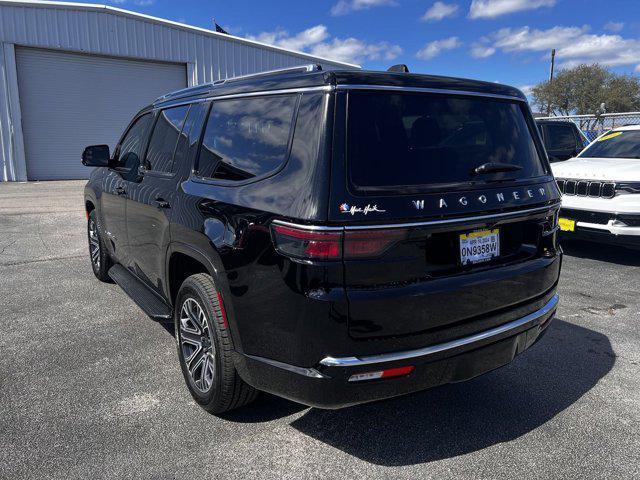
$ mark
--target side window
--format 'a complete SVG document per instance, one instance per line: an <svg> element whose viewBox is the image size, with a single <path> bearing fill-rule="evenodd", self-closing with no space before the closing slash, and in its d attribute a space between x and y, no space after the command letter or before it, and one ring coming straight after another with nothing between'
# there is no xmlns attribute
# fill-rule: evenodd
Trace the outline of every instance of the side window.
<svg viewBox="0 0 640 480"><path fill-rule="evenodd" d="M146 166L149 170L159 172L172 172L173 162L173 156L185 122L189 109L189 105L165 109L159 112L154 129L150 141L145 160Z"/></svg>
<svg viewBox="0 0 640 480"><path fill-rule="evenodd" d="M187 160L190 144L190 137L196 121L202 121L202 114L200 110L204 106L198 105L192 105L185 121L178 139L173 158L173 165L172 172L177 171L180 167L181 164ZM198 136L196 142L199 140L199 133Z"/></svg>
<svg viewBox="0 0 640 480"><path fill-rule="evenodd" d="M137 169L140 163L140 157L144 148L147 130L152 119L152 115L149 113L138 118L125 135L119 147L118 160L118 167L133 169Z"/></svg>
<svg viewBox="0 0 640 480"><path fill-rule="evenodd" d="M286 159L292 122L298 95L281 95L264 97L214 101L209 116L204 135L197 168L198 175L216 180L240 181L262 176L277 169Z"/></svg>
<svg viewBox="0 0 640 480"><path fill-rule="evenodd" d="M546 125L545 143L548 150L554 151L561 150L572 150L576 148L576 140L573 129L570 125Z"/></svg>

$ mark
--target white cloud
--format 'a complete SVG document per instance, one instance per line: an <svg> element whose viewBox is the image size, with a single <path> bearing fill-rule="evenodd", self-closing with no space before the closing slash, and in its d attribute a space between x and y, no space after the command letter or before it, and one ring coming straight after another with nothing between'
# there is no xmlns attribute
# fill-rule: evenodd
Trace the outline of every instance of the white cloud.
<svg viewBox="0 0 640 480"><path fill-rule="evenodd" d="M420 59L424 60L428 60L434 58L444 51L453 49L458 48L461 44L460 40L455 36L444 39L438 40L427 43L422 49L417 52L416 56Z"/></svg>
<svg viewBox="0 0 640 480"><path fill-rule="evenodd" d="M493 55L496 51L495 47L483 45L478 43L472 45L471 50L471 56L478 59L487 58Z"/></svg>
<svg viewBox="0 0 640 480"><path fill-rule="evenodd" d="M634 39L625 39L618 35L583 35L570 44L560 48L557 52L558 57L562 60L561 66L569 67L584 63L599 63L606 66L616 66L636 64L640 61L640 40Z"/></svg>
<svg viewBox="0 0 640 480"><path fill-rule="evenodd" d="M279 29L272 32L264 32L256 36L249 36L249 38L264 43L277 46L291 50L302 51L311 46L321 42L328 38L329 34L326 26L322 25L316 25L292 36L285 30Z"/></svg>
<svg viewBox="0 0 640 480"><path fill-rule="evenodd" d="M519 28L505 28L482 38L472 46L471 54L477 58L485 58L500 50L506 53L544 52L543 59L547 60L547 54L552 48L556 48L556 57L560 67L571 67L585 63L598 63L605 66L637 65L640 60L640 40L634 39L626 39L618 35L605 34L601 35L591 34L588 26L578 27L564 27L558 26L545 30L532 29L526 26Z"/></svg>
<svg viewBox="0 0 640 480"><path fill-rule="evenodd" d="M495 41L494 46L508 52L527 51L541 51L559 47L566 44L574 41L588 30L588 27L563 27L557 26L547 30L543 30L531 29L527 26L515 29L509 28L502 29L494 34Z"/></svg>
<svg viewBox="0 0 640 480"><path fill-rule="evenodd" d="M367 60L392 60L402 53L402 49L397 45L393 45L386 42L381 42L373 44L368 44L356 38L351 37L344 39L334 38L330 43L320 43L314 46L310 51L311 54L326 58L353 63L361 63Z"/></svg>
<svg viewBox="0 0 640 480"><path fill-rule="evenodd" d="M345 15L354 11L369 9L373 7L384 6L393 6L397 5L396 0L339 0L331 9L331 15L336 16Z"/></svg>
<svg viewBox="0 0 640 480"><path fill-rule="evenodd" d="M154 4L155 0L134 0L134 4L140 6L148 6Z"/></svg>
<svg viewBox="0 0 640 480"><path fill-rule="evenodd" d="M473 19L482 18L494 18L503 15L526 10L531 10L543 7L551 7L555 5L556 0L473 0L470 7L469 13L469 17Z"/></svg>
<svg viewBox="0 0 640 480"><path fill-rule="evenodd" d="M447 4L440 1L437 1L428 9L422 17L422 21L439 21L445 18L450 17L455 15L459 8L458 4Z"/></svg>
<svg viewBox="0 0 640 480"><path fill-rule="evenodd" d="M332 37L325 25L317 25L291 36L286 30L279 29L272 32L263 32L256 36L248 36L250 39L293 50L304 52L334 60L352 63L361 63L368 60L392 60L402 53L402 49L397 45L386 42L370 43L351 37L344 39Z"/></svg>
<svg viewBox="0 0 640 480"><path fill-rule="evenodd" d="M620 32L624 27L624 22L618 22L610 21L604 25L604 29L613 32Z"/></svg>

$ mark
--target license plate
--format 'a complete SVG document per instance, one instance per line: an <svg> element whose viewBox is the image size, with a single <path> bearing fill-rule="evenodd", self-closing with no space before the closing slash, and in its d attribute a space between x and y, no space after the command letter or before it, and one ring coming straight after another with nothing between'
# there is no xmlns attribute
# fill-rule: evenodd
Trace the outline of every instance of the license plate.
<svg viewBox="0 0 640 480"><path fill-rule="evenodd" d="M558 220L558 224L561 231L564 231L571 232L575 231L575 220L573 220L565 218L559 218Z"/></svg>
<svg viewBox="0 0 640 480"><path fill-rule="evenodd" d="M462 265L480 263L488 261L500 255L499 229L482 230L460 235L460 257Z"/></svg>

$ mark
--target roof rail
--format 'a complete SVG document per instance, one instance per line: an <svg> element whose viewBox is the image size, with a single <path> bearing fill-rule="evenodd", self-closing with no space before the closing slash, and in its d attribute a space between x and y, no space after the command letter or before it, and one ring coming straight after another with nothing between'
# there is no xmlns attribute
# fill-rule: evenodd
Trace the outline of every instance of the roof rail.
<svg viewBox="0 0 640 480"><path fill-rule="evenodd" d="M154 104L171 99L176 99L200 93L206 93L210 91L213 87L213 83L207 83L181 89L173 92L168 93L157 98L153 103Z"/></svg>
<svg viewBox="0 0 640 480"><path fill-rule="evenodd" d="M241 80L258 78L290 73L302 73L322 70L321 64L309 64L301 66L291 67L260 72L217 80L213 82L194 86L168 93L156 99L153 103L154 104L171 99L176 99L201 93L202 94L208 93L216 86L222 85L227 83Z"/></svg>
<svg viewBox="0 0 640 480"><path fill-rule="evenodd" d="M291 73L302 73L322 70L321 64L309 64L307 65L291 67L260 72L244 75L217 80L213 82L213 85L221 85L223 84L241 80L265 77L282 74Z"/></svg>

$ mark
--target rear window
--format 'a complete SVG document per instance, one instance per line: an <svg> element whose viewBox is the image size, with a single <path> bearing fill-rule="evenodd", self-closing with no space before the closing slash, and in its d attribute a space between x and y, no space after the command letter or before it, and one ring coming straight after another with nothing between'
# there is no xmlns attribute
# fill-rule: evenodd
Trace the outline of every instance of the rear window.
<svg viewBox="0 0 640 480"><path fill-rule="evenodd" d="M537 177L545 174L521 107L516 103L481 97L449 97L438 94L371 92L350 92L349 97L347 143L348 167L351 185L358 190L400 190L404 187L430 188L440 185L518 179ZM475 173L476 168L489 162L504 165L508 171Z"/></svg>
<svg viewBox="0 0 640 480"><path fill-rule="evenodd" d="M556 125L548 124L543 126L545 133L545 147L549 150L575 150L578 144L573 128L569 125Z"/></svg>

